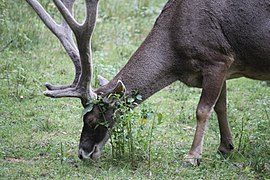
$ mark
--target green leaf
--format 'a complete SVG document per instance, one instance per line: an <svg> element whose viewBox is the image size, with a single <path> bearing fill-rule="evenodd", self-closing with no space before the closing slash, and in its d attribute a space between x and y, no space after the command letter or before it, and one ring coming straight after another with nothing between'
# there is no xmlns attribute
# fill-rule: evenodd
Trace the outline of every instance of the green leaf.
<svg viewBox="0 0 270 180"><path fill-rule="evenodd" d="M127 100L128 103L131 103L135 101L135 99L131 97L130 96Z"/></svg>
<svg viewBox="0 0 270 180"><path fill-rule="evenodd" d="M86 115L87 113L92 111L94 103L93 105L93 103L89 103L83 110L82 112L82 116Z"/></svg>
<svg viewBox="0 0 270 180"><path fill-rule="evenodd" d="M163 115L160 113L157 114L158 120L158 124L159 126L162 122Z"/></svg>
<svg viewBox="0 0 270 180"><path fill-rule="evenodd" d="M137 100L142 100L142 97L139 93L136 97Z"/></svg>
<svg viewBox="0 0 270 180"><path fill-rule="evenodd" d="M147 122L147 118L142 118L139 120L140 124L145 125Z"/></svg>

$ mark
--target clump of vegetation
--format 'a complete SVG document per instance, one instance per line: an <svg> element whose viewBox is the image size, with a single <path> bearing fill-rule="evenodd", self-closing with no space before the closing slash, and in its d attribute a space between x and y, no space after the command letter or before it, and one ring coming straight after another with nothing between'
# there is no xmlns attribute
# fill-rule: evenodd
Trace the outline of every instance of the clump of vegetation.
<svg viewBox="0 0 270 180"><path fill-rule="evenodd" d="M134 109L137 105L136 101L141 101L142 99L141 95L134 91L132 97L124 97L124 100L117 101L118 107L115 114L116 122L115 126L112 128L110 141L111 145L112 157L116 159L129 157L128 158L132 166L135 166L136 161L142 158L148 161L149 165L151 162L151 144L153 136L153 132L162 122L162 114L158 113L152 109L153 108L145 103L140 108Z"/></svg>

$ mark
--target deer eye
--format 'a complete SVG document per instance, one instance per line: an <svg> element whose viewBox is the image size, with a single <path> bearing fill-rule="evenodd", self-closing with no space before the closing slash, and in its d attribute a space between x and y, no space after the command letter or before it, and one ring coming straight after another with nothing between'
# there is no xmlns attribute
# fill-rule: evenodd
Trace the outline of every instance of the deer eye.
<svg viewBox="0 0 270 180"><path fill-rule="evenodd" d="M88 125L92 127L93 125L94 127L97 121L97 119L95 118L91 119L88 119L86 122Z"/></svg>

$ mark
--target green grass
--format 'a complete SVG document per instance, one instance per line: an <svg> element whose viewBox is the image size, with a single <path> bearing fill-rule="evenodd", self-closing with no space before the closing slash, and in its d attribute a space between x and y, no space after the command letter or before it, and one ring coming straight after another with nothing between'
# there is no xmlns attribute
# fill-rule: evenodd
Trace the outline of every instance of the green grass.
<svg viewBox="0 0 270 180"><path fill-rule="evenodd" d="M42 95L44 82L49 82L53 84L67 84L72 82L74 73L72 64L58 42L39 20L26 3L11 1L0 0L0 12L0 50L12 40L11 44L0 53L0 179L95 179L270 179L270 118L270 89L265 82L253 81L244 78L228 81L228 114L234 138L236 150L225 158L216 153L219 142L219 133L216 116L212 114L205 140L202 164L198 167L182 167L183 156L188 152L193 138L195 123L195 111L200 95L200 89L189 88L179 82L175 83L152 96L149 100L135 109L132 116L128 117L131 127L134 148L132 160L128 150L118 156L113 155L110 141L106 144L102 158L96 162L82 162L77 157L78 144L82 125L81 113L82 109L79 100L66 98L58 99L51 99ZM110 80L127 61L130 56L136 49L150 30L159 11L164 4L166 0L137 0L133 1L119 0L114 0L109 2L100 1L100 13L93 40L95 78L98 73ZM52 13L56 12L50 1L43 0ZM157 123L161 115L161 122ZM130 139L126 139L129 145Z"/></svg>

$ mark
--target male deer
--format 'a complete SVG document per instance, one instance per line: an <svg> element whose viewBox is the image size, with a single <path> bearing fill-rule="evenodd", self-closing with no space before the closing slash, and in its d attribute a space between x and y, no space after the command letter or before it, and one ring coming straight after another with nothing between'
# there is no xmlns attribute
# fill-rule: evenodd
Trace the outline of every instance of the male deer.
<svg viewBox="0 0 270 180"><path fill-rule="evenodd" d="M197 124L194 139L190 150L185 159L192 164L198 164L202 153L203 140L207 122L213 109L217 113L221 138L218 150L223 153L229 153L233 148L233 141L227 120L226 97L226 80L241 77L246 77L259 80L270 80L270 1L246 0L169 0L163 9L146 39L118 74L109 82L101 78L101 87L95 91L90 87L92 70L90 41L96 19L98 0L85 0L87 13L85 22L81 24L77 23L72 14L72 8L75 0L53 0L64 19L60 26L54 21L36 0L26 0L33 8L50 30L58 37L75 65L76 74L73 84L66 86L55 86L47 84L47 90L44 94L52 98L69 97L75 97L80 98L83 106L91 109L83 117L84 124L80 140L78 155L80 159L97 159L101 154L101 149L108 139L108 128L112 127L115 121L113 114L117 108L112 101L108 101L108 96L113 93L125 94L125 97L131 96L134 89L142 95L140 103L163 88L178 80L190 86L203 88L196 112ZM101 110L98 104L90 104L98 96L102 97L103 103L108 105L106 111ZM77 46L73 40L72 31L75 35ZM109 123L109 127L99 123L101 122Z"/></svg>

